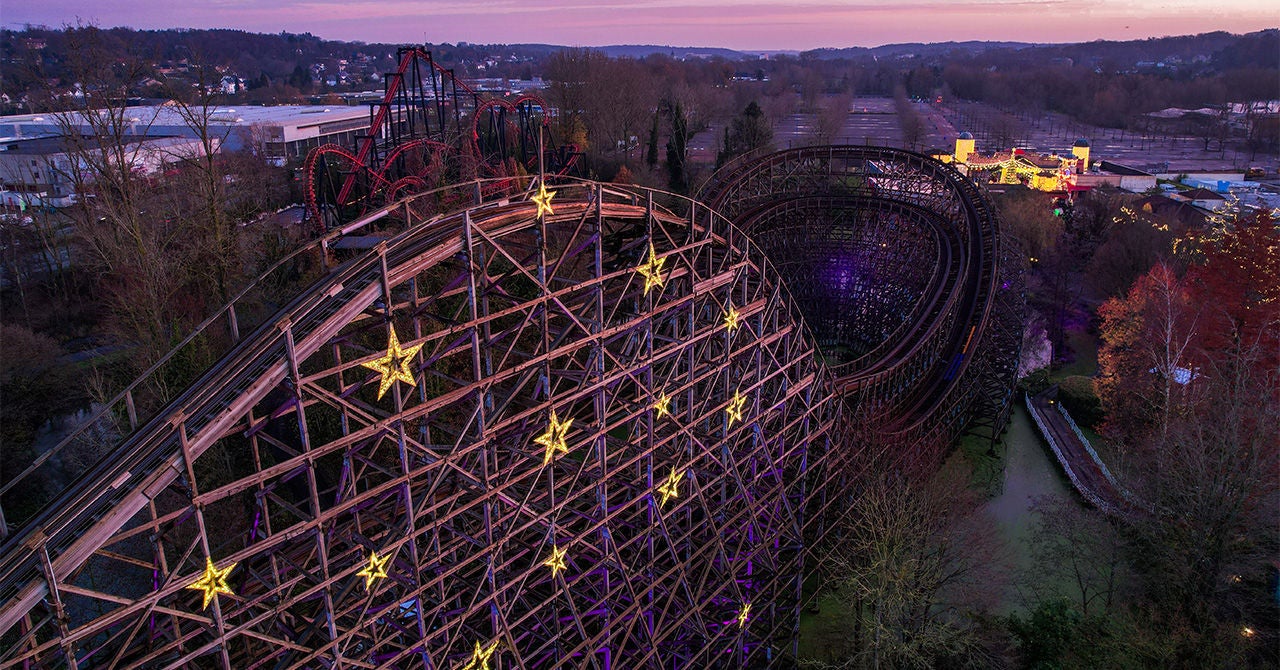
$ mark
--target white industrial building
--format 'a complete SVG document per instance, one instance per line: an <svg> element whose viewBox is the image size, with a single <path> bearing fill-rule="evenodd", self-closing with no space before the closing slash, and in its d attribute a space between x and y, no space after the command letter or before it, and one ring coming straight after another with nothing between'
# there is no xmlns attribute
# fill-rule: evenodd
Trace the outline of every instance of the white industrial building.
<svg viewBox="0 0 1280 670"><path fill-rule="evenodd" d="M357 136L369 132L370 115L368 107L286 105L282 106L241 106L216 108L211 118L211 124L222 147L232 150L257 145L271 160L300 162L312 148L329 142L353 147ZM61 136L65 129L78 127L83 134L93 134L92 125L73 113L62 118L53 113L0 116L0 142ZM143 137L194 137L195 134L172 105L127 107L125 111L128 125L127 133Z"/></svg>

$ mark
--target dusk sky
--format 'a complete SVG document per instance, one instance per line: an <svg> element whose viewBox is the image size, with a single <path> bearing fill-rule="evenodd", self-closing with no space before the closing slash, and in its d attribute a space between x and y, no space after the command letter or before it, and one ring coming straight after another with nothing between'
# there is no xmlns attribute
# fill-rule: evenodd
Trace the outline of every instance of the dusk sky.
<svg viewBox="0 0 1280 670"><path fill-rule="evenodd" d="M1076 42L1098 39L1131 39L1222 30L1239 33L1280 26L1280 4L1275 0L907 0L886 0L520 0L194 0L6 0L0 13L5 27L18 28L27 23L59 26L80 21L105 27L126 25L134 28L225 27L260 32L308 32L329 39L395 42L551 43L569 45L654 44L762 50L881 45L886 43L973 40Z"/></svg>

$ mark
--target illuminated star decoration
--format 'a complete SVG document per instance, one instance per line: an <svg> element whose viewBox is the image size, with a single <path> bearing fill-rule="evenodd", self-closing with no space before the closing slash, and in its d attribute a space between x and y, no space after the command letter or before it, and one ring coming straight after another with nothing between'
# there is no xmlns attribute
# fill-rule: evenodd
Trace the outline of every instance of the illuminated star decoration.
<svg viewBox="0 0 1280 670"><path fill-rule="evenodd" d="M737 621L740 628L745 626L751 609L751 603L744 603L737 617Z"/></svg>
<svg viewBox="0 0 1280 670"><path fill-rule="evenodd" d="M648 259L644 263L637 267L637 271L645 278L644 293L646 296L653 287L663 288L664 284L664 279L662 275L665 257L657 257L652 242L650 242Z"/></svg>
<svg viewBox="0 0 1280 670"><path fill-rule="evenodd" d="M661 418L665 416L670 416L670 407L671 399L665 392L660 395L656 401L651 407L655 412L658 418Z"/></svg>
<svg viewBox="0 0 1280 670"><path fill-rule="evenodd" d="M228 595L235 595L227 583L227 577L237 564L232 563L225 568L219 569L214 566L210 558L206 556L206 568L200 577L185 588L203 591L203 600L202 609L206 609L210 603L220 593Z"/></svg>
<svg viewBox="0 0 1280 670"><path fill-rule="evenodd" d="M660 506L665 506L669 499L679 497L679 484L684 475L684 471L679 471L673 467L670 476L663 484L658 487L657 491L661 495Z"/></svg>
<svg viewBox="0 0 1280 670"><path fill-rule="evenodd" d="M412 386L416 384L412 373L409 368L411 362L423 345L421 343L407 348L401 348L393 325L389 327L389 342L386 354L375 360L362 363L361 365L382 374L377 399L381 400L385 393L398 380Z"/></svg>
<svg viewBox="0 0 1280 670"><path fill-rule="evenodd" d="M731 426L736 421L742 421L744 417L744 408L746 401L746 397L741 395L736 389L734 394L726 408L726 412L728 419L728 425Z"/></svg>
<svg viewBox="0 0 1280 670"><path fill-rule="evenodd" d="M551 556L540 564L551 569L553 578L556 577L559 573L567 568L566 560L567 548L558 548L553 544Z"/></svg>
<svg viewBox="0 0 1280 670"><path fill-rule="evenodd" d="M498 643L496 640L489 645L482 648L479 642L476 642L473 654L468 663L460 670L489 670L489 660L496 650Z"/></svg>
<svg viewBox="0 0 1280 670"><path fill-rule="evenodd" d="M377 579L384 578L388 576L386 569L387 564L391 558L390 553L380 558L376 552L370 551L368 564L361 571L357 572L357 576L365 578L366 590L369 590L373 582Z"/></svg>
<svg viewBox="0 0 1280 670"><path fill-rule="evenodd" d="M725 312L723 322L726 328L731 331L739 327L740 318L740 314L732 304L730 304L729 309Z"/></svg>
<svg viewBox="0 0 1280 670"><path fill-rule="evenodd" d="M567 434L574 419L570 418L561 423L553 409L551 413L549 424L546 431L533 441L545 447L544 460L543 465L549 464L557 452L568 453L567 440Z"/></svg>
<svg viewBox="0 0 1280 670"><path fill-rule="evenodd" d="M551 200L555 195L557 191L547 191L545 187L545 183L539 182L539 191L537 195L532 196L531 200L537 205L537 209L536 216L543 216L543 214L554 214L553 210L550 204Z"/></svg>

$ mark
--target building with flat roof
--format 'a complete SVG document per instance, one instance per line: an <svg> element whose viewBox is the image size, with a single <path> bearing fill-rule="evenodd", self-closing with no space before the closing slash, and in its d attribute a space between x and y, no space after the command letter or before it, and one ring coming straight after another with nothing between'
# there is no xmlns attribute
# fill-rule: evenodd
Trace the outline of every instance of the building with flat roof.
<svg viewBox="0 0 1280 670"><path fill-rule="evenodd" d="M256 145L261 147L267 157L280 162L291 160L299 163L312 148L328 143L354 146L357 136L367 133L370 126L370 114L367 107L300 105L278 106L226 106L216 108L210 120L221 146L230 150ZM0 116L0 141L55 137L75 128L84 134L93 134L93 124L74 112L62 116L46 113L8 116ZM138 106L125 108L128 127L125 133L146 137L194 137L195 134L172 104L153 106Z"/></svg>
<svg viewBox="0 0 1280 670"><path fill-rule="evenodd" d="M9 194L2 204L9 205L64 207L75 202L75 175L86 169L62 137L36 137L38 138L0 140L0 189ZM145 175L154 174L172 162L204 155L204 144L191 137L136 137L127 143L127 152L124 158L134 172Z"/></svg>

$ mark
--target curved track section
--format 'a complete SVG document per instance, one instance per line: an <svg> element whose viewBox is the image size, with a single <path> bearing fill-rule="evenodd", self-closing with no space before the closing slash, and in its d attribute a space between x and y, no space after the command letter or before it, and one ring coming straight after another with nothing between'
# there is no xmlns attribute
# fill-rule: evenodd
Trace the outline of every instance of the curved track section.
<svg viewBox="0 0 1280 670"><path fill-rule="evenodd" d="M330 274L236 347L230 355L5 543L0 557L0 667L132 668L689 668L766 666L788 654L798 622L806 546L820 530L843 406L801 320L762 251L719 216L692 202L682 216L652 205L652 196L583 184L559 187L552 216L538 217L530 202L504 202L468 209L414 228ZM214 594L192 588L201 584L226 587Z"/></svg>
<svg viewBox="0 0 1280 670"><path fill-rule="evenodd" d="M976 427L993 439L1002 429L1009 410L1014 369L1021 340L1021 258L1001 236L996 218L982 191L955 169L919 154L888 148L822 145L745 158L720 170L703 190L703 199L755 239L780 269L784 281L795 293L844 393L858 412L869 440L881 444L889 462L928 467L965 427Z"/></svg>

